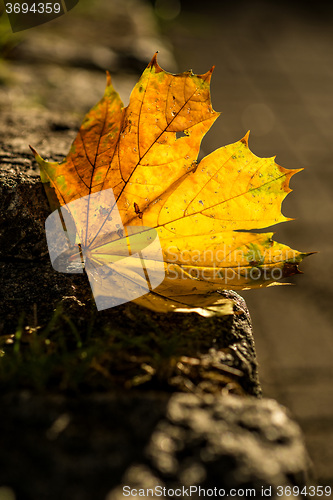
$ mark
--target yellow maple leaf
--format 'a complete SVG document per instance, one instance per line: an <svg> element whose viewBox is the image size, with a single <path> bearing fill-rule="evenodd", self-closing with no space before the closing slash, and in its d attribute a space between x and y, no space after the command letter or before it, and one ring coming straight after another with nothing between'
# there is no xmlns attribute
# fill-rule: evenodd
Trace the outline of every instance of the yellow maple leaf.
<svg viewBox="0 0 333 500"><path fill-rule="evenodd" d="M288 170L278 165L273 158L258 158L248 148L248 134L238 142L218 149L197 163L201 140L219 115L212 107L210 99L210 82L212 70L202 75L194 75L191 71L175 75L166 72L157 64L156 54L133 89L128 107L124 108L108 73L106 90L102 99L86 116L68 155L62 163L44 161L33 149L52 206L70 206L71 215L75 221L76 241L85 252L87 270L105 266L114 270L112 276L118 292L139 282L138 269L133 262L130 267L124 263L123 241L130 236L126 228L138 228L131 241L130 254L141 250L153 237L150 229L156 230L161 247L165 278L161 284L134 301L157 311L180 310L196 310L204 315L212 312L231 313L230 303L218 296L217 291L223 289L241 290L272 285L280 279L299 272L297 266L308 253L299 252L272 240L273 233L248 232L290 220L281 214L281 202L290 191L289 180L298 170ZM112 189L115 202L111 208L107 203L91 204L82 209L82 205L71 202ZM108 230L115 222L110 215L115 203L120 219L119 230ZM103 287L95 293L106 293Z"/></svg>

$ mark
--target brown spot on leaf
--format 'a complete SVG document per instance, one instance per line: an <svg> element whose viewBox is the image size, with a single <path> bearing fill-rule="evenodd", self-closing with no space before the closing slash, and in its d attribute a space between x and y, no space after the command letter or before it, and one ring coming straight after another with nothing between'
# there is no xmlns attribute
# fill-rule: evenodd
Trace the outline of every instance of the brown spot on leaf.
<svg viewBox="0 0 333 500"><path fill-rule="evenodd" d="M135 202L134 201L134 206L135 212L139 217L139 219L142 219L143 215L143 212L141 212L137 203Z"/></svg>
<svg viewBox="0 0 333 500"><path fill-rule="evenodd" d="M283 267L282 270L282 277L288 277L295 274L304 274L298 269L298 265L294 263L292 263L286 262Z"/></svg>

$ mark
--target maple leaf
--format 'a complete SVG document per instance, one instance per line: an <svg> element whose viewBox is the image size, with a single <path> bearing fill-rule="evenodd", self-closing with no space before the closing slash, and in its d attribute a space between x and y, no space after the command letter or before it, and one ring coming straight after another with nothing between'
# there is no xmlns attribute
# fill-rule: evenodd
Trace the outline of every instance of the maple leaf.
<svg viewBox="0 0 333 500"><path fill-rule="evenodd" d="M281 203L290 190L289 179L302 169L288 170L278 165L273 158L258 158L248 148L248 134L239 141L218 149L197 163L201 140L219 115L212 107L210 99L210 81L213 69L202 75L195 75L191 71L174 75L165 71L158 64L155 55L133 90L128 107L124 108L108 74L104 97L86 116L68 155L62 163L46 162L33 150L40 167L41 176L52 207L68 206L75 225L76 241L84 251L87 275L100 267L113 269L113 279L119 294L127 287L139 281L136 266L120 265L125 258L124 243L129 234L124 228L137 228L136 235L142 235L131 244L139 251L153 238L151 230L156 230L162 250L160 260L164 262L165 278L161 284L134 301L156 311L179 310L193 310L206 315L213 312L231 313L230 303L218 295L217 291L223 289L241 290L272 285L278 280L299 272L297 266L308 253L296 251L271 239L274 233L260 233L250 232L290 220L281 213ZM111 190L114 196L114 202L107 201L83 205L75 202ZM110 215L116 204L119 225ZM105 283L96 293L107 294Z"/></svg>

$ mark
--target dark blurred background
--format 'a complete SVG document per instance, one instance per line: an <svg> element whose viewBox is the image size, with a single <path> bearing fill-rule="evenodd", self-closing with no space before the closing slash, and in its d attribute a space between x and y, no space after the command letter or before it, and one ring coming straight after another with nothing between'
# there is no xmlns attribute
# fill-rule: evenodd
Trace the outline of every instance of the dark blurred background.
<svg viewBox="0 0 333 500"><path fill-rule="evenodd" d="M295 286L282 286L242 293L248 304L253 321L264 396L274 398L288 407L303 429L319 485L333 485L333 361L332 255L333 167L333 4L315 2L253 1L241 2L174 0L122 0L80 0L80 4L68 14L50 23L12 35L4 15L1 19L0 108L3 115L29 108L32 117L46 111L57 114L58 121L77 120L78 126L84 114L101 97L105 83L105 68L110 70L116 87L126 104L132 86L156 50L160 50L159 61L164 69L174 72L191 69L196 73L205 73L213 64L212 99L214 109L223 113L203 141L202 150L204 155L221 146L238 140L250 129L250 148L258 156L276 156L276 162L287 168L306 168L292 179L291 186L294 190L283 203L283 214L296 220L275 227L275 239L301 251L319 251L300 265L305 274L290 280ZM43 142L34 145L43 154L59 153ZM74 137L68 136L68 147Z"/></svg>

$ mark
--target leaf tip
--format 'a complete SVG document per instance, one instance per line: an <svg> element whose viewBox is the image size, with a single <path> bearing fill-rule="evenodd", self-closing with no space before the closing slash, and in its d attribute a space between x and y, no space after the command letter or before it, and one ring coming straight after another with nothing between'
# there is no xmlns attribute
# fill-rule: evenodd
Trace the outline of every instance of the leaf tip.
<svg viewBox="0 0 333 500"><path fill-rule="evenodd" d="M157 61L157 57L158 51L156 51L152 59L148 65L147 68L154 68L156 73L162 72L163 70L159 65Z"/></svg>
<svg viewBox="0 0 333 500"><path fill-rule="evenodd" d="M302 259L307 257L311 255L313 255L319 253L318 251L311 251L313 252L309 252L301 253L301 255Z"/></svg>
<svg viewBox="0 0 333 500"><path fill-rule="evenodd" d="M107 87L111 86L112 85L110 72L107 69L106 71Z"/></svg>
<svg viewBox="0 0 333 500"><path fill-rule="evenodd" d="M248 142L249 138L250 130L248 130L244 137L239 141L243 143L247 146L248 146Z"/></svg>
<svg viewBox="0 0 333 500"><path fill-rule="evenodd" d="M304 168L294 169L287 169L278 165L279 168L282 173L286 174L287 178L288 176L289 181L291 177L300 172L303 170L304 170Z"/></svg>
<svg viewBox="0 0 333 500"><path fill-rule="evenodd" d="M31 150L35 158L38 156L39 156L36 150L30 145L29 146L29 147Z"/></svg>
<svg viewBox="0 0 333 500"><path fill-rule="evenodd" d="M39 164L41 166L45 164L46 163L48 163L43 160L43 159L34 148L30 145L29 146L33 154L35 159Z"/></svg>
<svg viewBox="0 0 333 500"><path fill-rule="evenodd" d="M202 79L203 80L207 83L209 84L211 80L212 74L215 68L215 65L213 65L210 70L203 74L194 75L194 73L190 69L188 73L192 76L195 76Z"/></svg>

